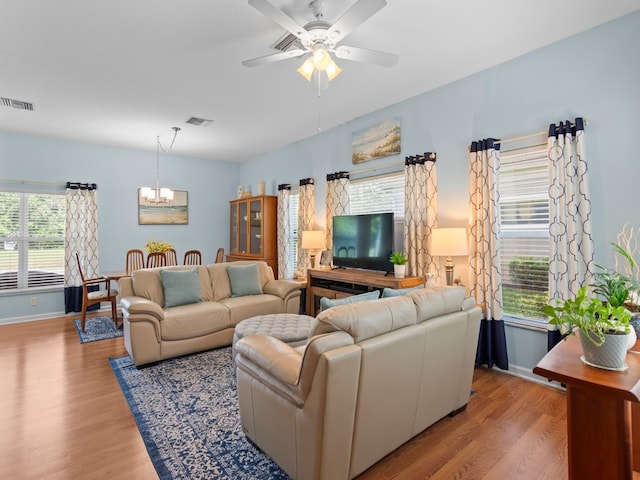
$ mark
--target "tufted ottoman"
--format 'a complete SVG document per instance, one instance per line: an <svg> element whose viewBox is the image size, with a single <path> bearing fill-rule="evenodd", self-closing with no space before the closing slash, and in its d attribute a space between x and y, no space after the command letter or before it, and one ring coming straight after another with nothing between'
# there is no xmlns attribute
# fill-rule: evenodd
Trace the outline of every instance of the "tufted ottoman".
<svg viewBox="0 0 640 480"><path fill-rule="evenodd" d="M235 362L235 345L238 340L248 335L259 334L270 336L279 339L293 347L304 345L311 330L314 317L289 313L260 315L241 321L236 325L232 345L232 357Z"/></svg>

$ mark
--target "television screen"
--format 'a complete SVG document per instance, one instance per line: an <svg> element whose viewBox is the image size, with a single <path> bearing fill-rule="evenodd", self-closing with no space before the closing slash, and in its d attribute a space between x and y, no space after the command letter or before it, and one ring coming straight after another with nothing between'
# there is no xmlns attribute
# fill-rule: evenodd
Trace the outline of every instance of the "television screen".
<svg viewBox="0 0 640 480"><path fill-rule="evenodd" d="M394 231L393 213L338 216L333 216L333 244L332 253L334 266L350 268L354 268L392 272L394 266L388 261L393 249Z"/></svg>

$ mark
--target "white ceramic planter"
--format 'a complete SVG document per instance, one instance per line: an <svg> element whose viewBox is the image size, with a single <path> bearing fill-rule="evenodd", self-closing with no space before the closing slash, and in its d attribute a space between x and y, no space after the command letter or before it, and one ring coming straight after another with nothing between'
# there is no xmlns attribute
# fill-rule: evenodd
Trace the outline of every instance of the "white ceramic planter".
<svg viewBox="0 0 640 480"><path fill-rule="evenodd" d="M401 265L395 264L394 265L394 274L396 278L404 278L405 276L406 268L406 264Z"/></svg>
<svg viewBox="0 0 640 480"><path fill-rule="evenodd" d="M605 334L605 342L600 346L594 345L590 340L586 338L587 333L580 329L580 337L584 355L582 360L591 366L613 370L624 370L626 367L625 360L630 341L631 334L621 335Z"/></svg>

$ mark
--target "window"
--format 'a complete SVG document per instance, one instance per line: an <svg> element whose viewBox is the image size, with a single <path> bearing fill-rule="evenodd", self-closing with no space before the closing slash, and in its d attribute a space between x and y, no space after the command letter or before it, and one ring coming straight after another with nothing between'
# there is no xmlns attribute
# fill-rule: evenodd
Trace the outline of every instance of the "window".
<svg viewBox="0 0 640 480"><path fill-rule="evenodd" d="M401 221L404 217L404 171L391 174L365 178L356 180L351 180L349 184L350 214L381 213L392 211L396 222Z"/></svg>
<svg viewBox="0 0 640 480"><path fill-rule="evenodd" d="M499 204L501 228L500 236L504 310L506 315L519 318L546 321L546 317L540 312L540 308L546 304L548 299L549 207L548 187L549 183L546 146L535 146L501 153L499 176Z"/></svg>
<svg viewBox="0 0 640 480"><path fill-rule="evenodd" d="M66 209L64 194L56 194L13 192L0 192L0 291L55 286L62 286L64 282L64 238Z"/></svg>
<svg viewBox="0 0 640 480"><path fill-rule="evenodd" d="M350 214L382 213L390 211L394 213L394 250L403 250L404 222L404 201L405 197L404 186L405 182L404 171L394 172L394 173L364 178L349 181Z"/></svg>
<svg viewBox="0 0 640 480"><path fill-rule="evenodd" d="M289 208L290 240L292 260L292 268L295 270L297 266L298 254L298 221L299 199L299 192L294 193L292 192L289 197Z"/></svg>

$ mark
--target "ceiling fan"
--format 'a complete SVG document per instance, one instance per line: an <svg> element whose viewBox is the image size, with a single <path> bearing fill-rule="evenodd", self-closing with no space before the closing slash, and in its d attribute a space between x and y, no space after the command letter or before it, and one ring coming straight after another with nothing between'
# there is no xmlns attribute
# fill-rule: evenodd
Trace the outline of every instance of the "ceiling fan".
<svg viewBox="0 0 640 480"><path fill-rule="evenodd" d="M297 71L309 81L315 76L319 88L326 88L328 82L340 74L341 70L335 63L330 54L334 54L337 58L389 67L397 63L398 55L391 53L337 44L354 29L381 9L387 4L386 0L359 0L346 11L335 23L331 24L323 20L326 4L321 0L312 0L309 5L316 19L302 26L267 0L248 0L249 4L290 33L272 46L282 52L243 61L242 64L250 67L257 66L306 55L307 59Z"/></svg>

